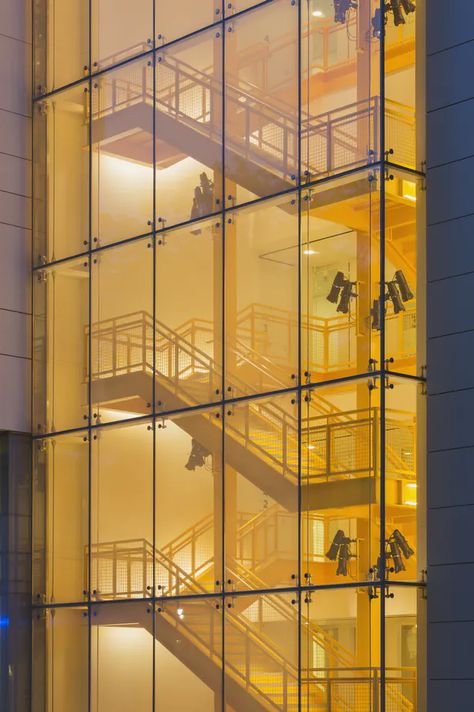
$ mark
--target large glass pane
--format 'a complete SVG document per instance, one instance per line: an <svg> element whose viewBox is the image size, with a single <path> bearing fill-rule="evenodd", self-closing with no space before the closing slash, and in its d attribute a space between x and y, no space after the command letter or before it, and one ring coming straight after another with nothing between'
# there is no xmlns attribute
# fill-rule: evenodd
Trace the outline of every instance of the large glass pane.
<svg viewBox="0 0 474 712"><path fill-rule="evenodd" d="M379 447L380 413L377 383L368 382L364 379L315 389L308 393L302 408L301 438L302 526L302 580L307 583L320 584L366 581L377 562L380 550L379 503L379 470L380 454Z"/></svg>
<svg viewBox="0 0 474 712"><path fill-rule="evenodd" d="M313 382L344 377L371 370L373 359L379 359L380 312L377 307L380 293L380 274L379 263L380 245L378 173L361 171L343 179L328 182L302 194L302 275L301 284L302 317L301 321L302 355L302 368L305 377Z"/></svg>
<svg viewBox="0 0 474 712"><path fill-rule="evenodd" d="M386 182L385 197L385 348L388 368L397 372L421 376L424 360L423 355L425 348L423 343L425 302L424 295L424 252L422 246L424 242L423 208L424 196L421 180L408 172L390 171L390 180Z"/></svg>
<svg viewBox="0 0 474 712"><path fill-rule="evenodd" d="M114 709L123 712L148 712L152 709L153 689L153 614L151 606L144 603L130 603L93 605L91 612L91 690L90 708L91 712L109 712Z"/></svg>
<svg viewBox="0 0 474 712"><path fill-rule="evenodd" d="M91 0L91 21L92 43L91 54L93 71L118 63L129 57L140 54L153 47L153 0L135 0L132 4L126 0Z"/></svg>
<svg viewBox="0 0 474 712"><path fill-rule="evenodd" d="M421 169L424 158L422 151L422 141L417 142L417 132L419 133L424 122L420 120L420 128L415 125L416 113L415 109L417 93L425 85L420 63L416 61L416 45L417 7L422 4L410 2L393 6L397 12L386 10L385 17L386 21L384 29L385 33L385 150L388 151L387 157L392 162L402 166Z"/></svg>
<svg viewBox="0 0 474 712"><path fill-rule="evenodd" d="M32 694L32 712L39 712L88 712L88 620L86 608L59 608L33 611L33 659L35 663L33 667Z"/></svg>
<svg viewBox="0 0 474 712"><path fill-rule="evenodd" d="M425 637L426 597L424 589L393 585L387 591L385 607L385 644L386 666L386 709L408 709L415 712L427 709L424 697L423 683L425 679L426 660L424 656L426 645Z"/></svg>
<svg viewBox="0 0 474 712"><path fill-rule="evenodd" d="M278 0L227 22L225 37L225 155L226 201L229 206L255 198L270 195L290 187L297 182L298 156L298 6L290 0Z"/></svg>
<svg viewBox="0 0 474 712"><path fill-rule="evenodd" d="M155 589L157 595L197 595L220 589L222 578L222 465L222 413L219 407L206 410L197 410L172 416L157 422L156 427L155 543L156 548Z"/></svg>
<svg viewBox="0 0 474 712"><path fill-rule="evenodd" d="M266 392L295 385L298 363L298 195L291 194L228 213L225 228L225 318L226 340L226 393L235 396Z"/></svg>
<svg viewBox="0 0 474 712"><path fill-rule="evenodd" d="M132 62L99 76L93 83L92 94L92 229L93 247L148 233L153 228L153 69L151 60L146 58Z"/></svg>
<svg viewBox="0 0 474 712"><path fill-rule="evenodd" d="M156 69L156 201L157 229L208 215L220 209L222 200L222 30L218 28L201 33L158 52Z"/></svg>
<svg viewBox="0 0 474 712"><path fill-rule="evenodd" d="M412 380L398 379L389 377L386 395L386 415L385 419L386 439L385 467L386 471L386 529L385 533L387 578L395 580L420 581L426 566L425 541L425 520L423 514L425 510L425 461L426 445L424 429L424 414L426 397L423 392L425 385Z"/></svg>
<svg viewBox="0 0 474 712"><path fill-rule="evenodd" d="M147 422L95 429L92 438L91 507L91 546L88 552L88 562L90 566L90 591L92 597L99 599L146 597L152 593L154 560L153 551L153 436L151 424Z"/></svg>
<svg viewBox="0 0 474 712"><path fill-rule="evenodd" d="M89 262L85 259L61 263L55 267L37 271L34 275L34 354L33 385L34 393L33 414L34 432L40 433L66 430L83 426L88 417L87 359L89 292Z"/></svg>
<svg viewBox="0 0 474 712"><path fill-rule="evenodd" d="M341 710L354 710L366 712L377 712L380 708L380 593L374 588L357 588L344 587L326 590L317 590L307 594L302 609L301 631L302 709ZM386 707L395 711L404 707Z"/></svg>
<svg viewBox="0 0 474 712"><path fill-rule="evenodd" d="M295 393L282 396L244 401L228 406L225 417L225 441L224 445L225 465L225 577L228 590L255 590L295 584L298 570L298 410Z"/></svg>
<svg viewBox="0 0 474 712"><path fill-rule="evenodd" d="M33 514L35 535L33 541L33 598L35 603L62 603L79 602L83 600L88 588L87 581L86 554L88 542L89 463L89 450L87 433L83 431L59 436L55 438L34 441L34 503Z"/></svg>
<svg viewBox="0 0 474 712"><path fill-rule="evenodd" d="M220 20L222 15L221 10L222 0L201 0L197 3L193 0L175 0L175 2L155 2L155 8L156 20L155 24L156 30L155 34L157 46L187 35Z"/></svg>
<svg viewBox="0 0 474 712"><path fill-rule="evenodd" d="M153 390L153 252L151 239L144 239L102 251L94 255L92 266L91 396L93 423L104 422L140 416L152 412Z"/></svg>
<svg viewBox="0 0 474 712"><path fill-rule="evenodd" d="M224 622L225 698L225 710L229 712L251 709L258 703L258 709L284 710L298 710L298 609L297 600L288 593L233 597L226 599Z"/></svg>
<svg viewBox="0 0 474 712"><path fill-rule="evenodd" d="M215 218L157 235L156 244L156 382L157 410L167 410L212 402L222 398L222 218Z"/></svg>
<svg viewBox="0 0 474 712"><path fill-rule="evenodd" d="M154 712L181 712L181 710L194 710L198 712L219 712L222 708L221 704L222 686L222 607L220 599L182 599L178 601L160 601L156 608L155 621L155 703Z"/></svg>
<svg viewBox="0 0 474 712"><path fill-rule="evenodd" d="M376 0L360 3L341 2L336 5L330 0L311 0L303 4L302 17L302 84L301 88L302 112L301 154L303 177L312 180L345 170L380 159L379 47L379 39L373 31L372 19L380 3Z"/></svg>
<svg viewBox="0 0 474 712"><path fill-rule="evenodd" d="M33 261L36 266L86 251L89 243L89 169L88 112L89 94L87 85L83 84L55 95L34 105L35 148L34 161L35 212L34 217L34 248Z"/></svg>
<svg viewBox="0 0 474 712"><path fill-rule="evenodd" d="M34 78L35 94L41 94L78 80L87 72L89 63L89 2L85 0L62 0L58 3L54 0L39 0L33 3L34 31Z"/></svg>

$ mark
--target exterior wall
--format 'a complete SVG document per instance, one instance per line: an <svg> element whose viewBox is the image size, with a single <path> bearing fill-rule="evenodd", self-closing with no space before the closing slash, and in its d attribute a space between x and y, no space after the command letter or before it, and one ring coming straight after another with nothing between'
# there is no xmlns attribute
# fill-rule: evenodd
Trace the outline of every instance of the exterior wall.
<svg viewBox="0 0 474 712"><path fill-rule="evenodd" d="M31 81L31 37L30 26L31 4L29 0L0 0L0 256L0 429L26 432L30 431L31 301L30 295L31 193Z"/></svg>
<svg viewBox="0 0 474 712"><path fill-rule="evenodd" d="M461 0L455 0L448 9L443 0L431 0L427 21L427 132L428 138L427 249L428 303L428 551L429 573L428 620L428 709L432 712L440 712L449 706L458 709L471 709L474 689L474 662L471 653L474 630L474 614L472 608L472 588L474 581L472 538L474 534L474 376L472 364L474 353L474 312L472 306L472 291L474 287L474 158L474 142L472 130L474 119L474 83L470 69L474 60L474 6Z"/></svg>

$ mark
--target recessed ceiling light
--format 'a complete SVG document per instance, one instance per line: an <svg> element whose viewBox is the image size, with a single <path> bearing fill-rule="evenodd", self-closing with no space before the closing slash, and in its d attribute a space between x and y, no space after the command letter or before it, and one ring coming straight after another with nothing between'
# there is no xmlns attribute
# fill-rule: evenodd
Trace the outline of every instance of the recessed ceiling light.
<svg viewBox="0 0 474 712"><path fill-rule="evenodd" d="M319 252L312 249L305 249L303 252L304 255L312 255L319 254Z"/></svg>
<svg viewBox="0 0 474 712"><path fill-rule="evenodd" d="M320 18L324 17L324 13L320 10L317 9L313 11L312 14L314 17L318 17Z"/></svg>

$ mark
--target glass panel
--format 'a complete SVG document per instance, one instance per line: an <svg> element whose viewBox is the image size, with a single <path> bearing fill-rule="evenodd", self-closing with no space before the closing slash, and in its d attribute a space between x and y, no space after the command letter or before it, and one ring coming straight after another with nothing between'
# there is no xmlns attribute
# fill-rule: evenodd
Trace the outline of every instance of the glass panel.
<svg viewBox="0 0 474 712"><path fill-rule="evenodd" d="M146 422L94 430L92 443L91 508L91 554L90 558L91 576L90 590L92 596L98 599L111 599L150 596L153 582L153 435L150 423Z"/></svg>
<svg viewBox="0 0 474 712"><path fill-rule="evenodd" d="M187 227L157 235L156 246L156 364L157 410L168 410L212 402L222 397L222 226L220 218L203 222L193 223Z"/></svg>
<svg viewBox="0 0 474 712"><path fill-rule="evenodd" d="M379 388L373 388L374 384L365 380L312 389L302 409L302 503L302 580L315 584L340 583L367 580L378 559L380 550L379 509L379 440L380 414L378 400Z"/></svg>
<svg viewBox="0 0 474 712"><path fill-rule="evenodd" d="M87 259L62 263L53 268L37 271L34 276L34 402L33 406L34 428L35 433L60 431L83 426L88 418L87 357L89 294L89 264Z"/></svg>
<svg viewBox="0 0 474 712"><path fill-rule="evenodd" d="M226 704L224 708L228 711L252 709L257 701L259 709L286 710L298 710L298 602L288 593L244 596L227 599L224 618L224 647L226 686Z"/></svg>
<svg viewBox="0 0 474 712"><path fill-rule="evenodd" d="M334 7L332 0L310 0L302 5L302 123L301 146L302 168L305 178L313 180L380 159L379 58L380 41L373 33L372 19L380 5L379 0L361 3L340 2Z"/></svg>
<svg viewBox="0 0 474 712"><path fill-rule="evenodd" d="M295 584L298 566L298 410L295 394L285 394L284 396L239 402L228 407L225 422L225 506L226 581L230 590L255 590Z"/></svg>
<svg viewBox="0 0 474 712"><path fill-rule="evenodd" d="M233 15L238 12L242 12L243 11L251 8L263 1L261 0L234 0L234 2L224 2L224 8L225 16L229 17Z"/></svg>
<svg viewBox="0 0 474 712"><path fill-rule="evenodd" d="M94 255L92 270L92 375L91 391L93 422L104 422L124 419L151 413L153 397L153 258L152 241L145 239L102 251Z"/></svg>
<svg viewBox="0 0 474 712"><path fill-rule="evenodd" d="M225 108L225 167L227 204L231 205L280 192L296 184L298 165L298 7L289 0L278 0L228 22L226 29Z"/></svg>
<svg viewBox="0 0 474 712"><path fill-rule="evenodd" d="M201 0L197 3L193 0L175 0L175 2L157 2L155 7L156 19L156 41L158 46L189 34L221 19L221 8L222 0Z"/></svg>
<svg viewBox="0 0 474 712"><path fill-rule="evenodd" d="M176 595L204 594L220 588L222 559L222 477L221 473L222 433L222 409L213 408L208 410L197 410L177 415L158 421L156 428L156 518L155 525L156 547L155 589L157 594Z"/></svg>
<svg viewBox="0 0 474 712"><path fill-rule="evenodd" d="M385 349L390 369L402 373L414 375L422 375L423 357L416 352L418 344L424 349L420 342L423 333L424 291L422 280L424 272L423 265L419 263L423 258L423 252L420 246L424 241L423 210L424 196L421 181L408 172L390 172L392 180L386 181L385 200L385 277L386 281L385 298Z"/></svg>
<svg viewBox="0 0 474 712"><path fill-rule="evenodd" d="M426 605L424 591L415 587L410 587L393 585L388 589L385 608L386 674L386 709L409 709L414 711L426 709L422 702L422 683L426 662L423 658L424 639L426 631L423 619L426 613ZM417 678L421 687L417 690Z"/></svg>
<svg viewBox="0 0 474 712"><path fill-rule="evenodd" d="M33 556L34 564L33 591L35 603L53 602L58 603L81 602L88 587L85 555L88 542L89 460L88 434L84 431L60 436L53 439L38 440L34 444L34 527Z"/></svg>
<svg viewBox="0 0 474 712"><path fill-rule="evenodd" d="M219 712L221 708L222 682L222 607L218 599L199 598L176 601L163 601L158 604L155 617L155 712L179 712L183 710L195 710L199 712Z"/></svg>
<svg viewBox="0 0 474 712"><path fill-rule="evenodd" d="M301 634L302 694L302 708L307 709L337 710L342 709L372 712L380 709L379 693L380 681L380 594L373 588L343 588L313 591L306 598L302 611ZM395 710L399 707L386 707Z"/></svg>
<svg viewBox="0 0 474 712"><path fill-rule="evenodd" d="M290 194L227 214L225 232L226 254L225 275L226 321L226 391L234 396L270 391L295 385L298 368L298 195Z"/></svg>
<svg viewBox="0 0 474 712"><path fill-rule="evenodd" d="M371 359L379 359L379 345L380 315L376 307L380 293L379 251L380 247L378 173L361 171L343 179L326 183L303 194L302 231L302 364L305 376L313 382L344 377L371 370Z"/></svg>
<svg viewBox="0 0 474 712"><path fill-rule="evenodd" d="M151 607L143 603L129 603L97 605L92 607L91 622L91 712L109 712L114 709L123 712L148 712L152 709L153 687L153 615Z"/></svg>
<svg viewBox="0 0 474 712"><path fill-rule="evenodd" d="M423 393L424 386L419 382L389 377L389 387L386 393L386 454L385 458L386 476L386 533L387 579L421 581L422 571L426 568L425 553L425 525L422 513L425 509L424 480L426 445L423 423L426 397Z"/></svg>
<svg viewBox="0 0 474 712"><path fill-rule="evenodd" d="M35 266L86 251L89 243L89 211L88 206L89 176L88 124L87 119L89 94L85 85L80 85L35 104L34 109L35 150L34 252L33 259Z"/></svg>
<svg viewBox="0 0 474 712"><path fill-rule="evenodd" d="M92 42L92 71L116 64L132 56L140 54L153 47L153 0L135 0L132 5L126 0L91 0Z"/></svg>
<svg viewBox="0 0 474 712"><path fill-rule="evenodd" d="M33 667L32 706L33 712L87 712L88 707L88 623L86 608L59 608L50 610L38 610L33 612L33 660L37 663Z"/></svg>
<svg viewBox="0 0 474 712"><path fill-rule="evenodd" d="M391 162L411 168L421 168L423 159L421 155L422 141L417 145L417 128L415 124L415 111L417 84L421 78L417 76L419 69L416 65L416 7L414 3L408 2L394 7L397 12L386 11L385 40L385 147L388 152L388 157Z"/></svg>
<svg viewBox="0 0 474 712"><path fill-rule="evenodd" d="M78 80L87 72L89 61L89 2L82 0L62 0L58 3L53 0L40 0L33 3L34 21L34 37L35 51L34 74L35 94L41 94Z"/></svg>
<svg viewBox="0 0 474 712"><path fill-rule="evenodd" d="M92 95L92 224L93 246L109 243L150 232L153 220L153 69L150 59L146 58L125 65L102 75L94 81Z"/></svg>
<svg viewBox="0 0 474 712"><path fill-rule="evenodd" d="M218 28L194 36L158 52L156 70L156 208L158 228L205 216L221 208L222 199L222 30Z"/></svg>

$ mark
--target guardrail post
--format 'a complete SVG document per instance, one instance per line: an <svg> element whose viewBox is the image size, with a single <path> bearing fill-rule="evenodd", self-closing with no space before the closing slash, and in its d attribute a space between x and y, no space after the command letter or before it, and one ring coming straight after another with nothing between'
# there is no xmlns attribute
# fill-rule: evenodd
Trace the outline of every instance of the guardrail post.
<svg viewBox="0 0 474 712"><path fill-rule="evenodd" d="M327 678L326 692L327 712L331 712L332 702L332 694L331 679L329 675Z"/></svg>
<svg viewBox="0 0 474 712"><path fill-rule="evenodd" d="M373 708L374 712L379 712L379 684L378 673L377 669L374 669L373 688Z"/></svg>

